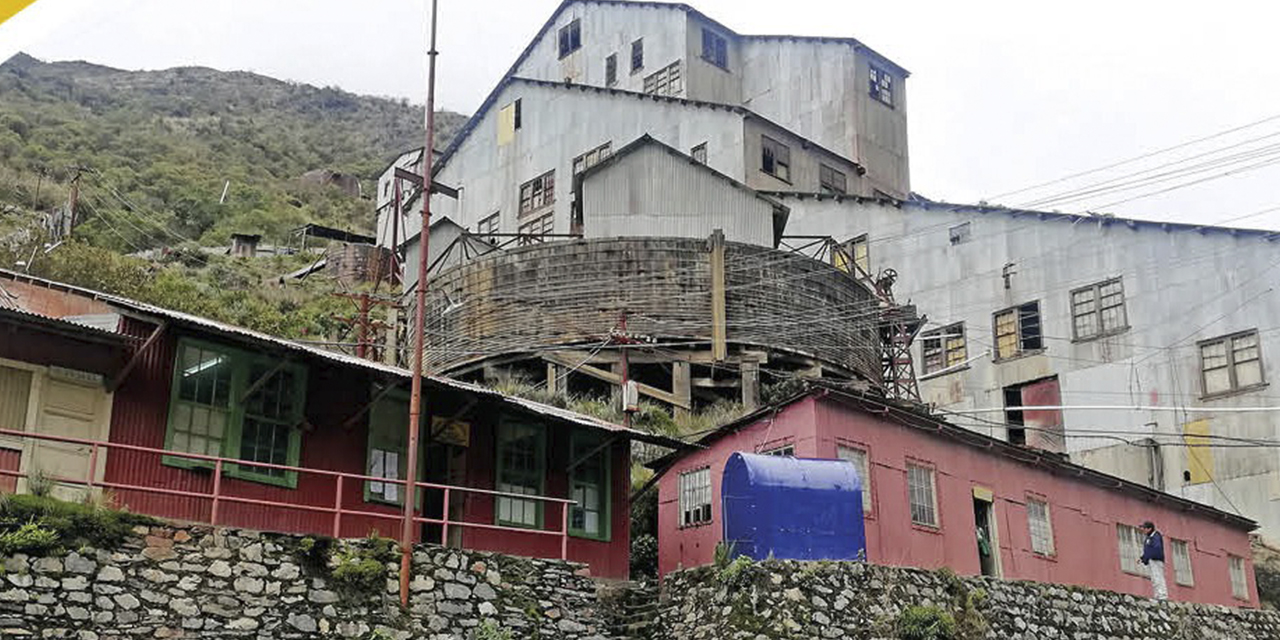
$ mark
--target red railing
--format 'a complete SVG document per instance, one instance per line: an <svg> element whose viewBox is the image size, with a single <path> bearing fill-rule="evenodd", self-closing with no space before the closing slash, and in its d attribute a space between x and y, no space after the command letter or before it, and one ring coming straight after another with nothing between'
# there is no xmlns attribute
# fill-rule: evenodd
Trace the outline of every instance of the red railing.
<svg viewBox="0 0 1280 640"><path fill-rule="evenodd" d="M381 483L398 485L405 499L410 499L405 480L355 474L312 468L253 462L132 445L4 429L0 429L0 437L19 438L89 447L87 467L83 478L43 474L49 481L61 484L80 485L90 489L111 489L209 501L207 524L220 525L220 508L229 503L332 515L331 534L334 538L341 537L343 518L356 517L402 522L404 516L397 511L376 511L345 506L343 494L347 481ZM414 486L421 490L442 492L441 518L431 518L415 509L414 521L420 524L441 526L440 545L447 545L450 528L488 530L556 537L560 538L560 559L567 559L569 506L575 502L567 499L417 481ZM102 450L131 452L196 461L212 470L212 490L205 493L125 482L115 482L96 479ZM332 505L322 505L247 497L230 494L223 489L223 479L228 465L256 469L267 469L326 477L335 480ZM450 502L459 494L470 494L527 501L561 506L560 530L538 529L477 522L449 518ZM34 472L0 469L0 477L29 478Z"/></svg>

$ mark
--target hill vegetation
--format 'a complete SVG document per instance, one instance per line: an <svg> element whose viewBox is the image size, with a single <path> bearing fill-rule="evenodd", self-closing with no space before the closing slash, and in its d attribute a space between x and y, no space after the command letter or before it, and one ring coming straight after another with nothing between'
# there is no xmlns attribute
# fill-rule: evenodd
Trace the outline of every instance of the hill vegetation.
<svg viewBox="0 0 1280 640"><path fill-rule="evenodd" d="M312 222L370 234L374 227L373 181L396 154L421 145L422 109L405 101L356 95L333 87L322 88L277 80L256 74L191 67L154 71L125 71L82 62L44 62L21 53L0 66L0 267L28 269L31 273L289 337L332 335L332 313L349 310L350 303L327 295L338 287L318 273L303 283L281 285L277 276L315 261L315 256L282 256L236 261L198 248L227 245L231 233L258 233L267 244L287 244L290 229ZM80 175L75 238L46 252L41 220L49 212L68 203L75 175ZM316 169L359 177L369 198L299 178ZM438 112L437 145L446 144L466 119L457 113ZM158 261L130 257L155 248Z"/></svg>
<svg viewBox="0 0 1280 640"><path fill-rule="evenodd" d="M355 95L332 87L322 88L286 82L247 72L227 72L195 67L153 71L124 71L82 62L45 63L21 53L0 66L0 205L43 212L66 201L77 167L82 167L81 200L84 225L78 231L91 243L124 252L190 241L223 244L232 232L259 233L279 242L291 228L310 221L368 233L373 225L371 203L335 188L304 184L297 179L307 171L320 169L358 176L368 184L396 153L421 144L421 108L404 101ZM460 114L440 112L438 141L447 142L465 119ZM228 183L225 203L218 204Z"/></svg>

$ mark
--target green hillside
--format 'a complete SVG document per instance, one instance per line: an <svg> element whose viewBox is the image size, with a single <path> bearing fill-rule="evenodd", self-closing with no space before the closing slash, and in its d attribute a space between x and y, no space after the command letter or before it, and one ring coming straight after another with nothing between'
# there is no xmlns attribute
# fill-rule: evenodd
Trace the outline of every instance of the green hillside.
<svg viewBox="0 0 1280 640"><path fill-rule="evenodd" d="M261 233L268 244L285 243L288 231L309 221L371 234L374 223L374 179L397 153L421 145L422 108L404 101L355 95L341 90L286 82L250 73L191 67L134 73L81 62L46 63L21 54L0 65L0 266L106 291L288 337L343 338L344 326L332 316L353 313L352 302L328 294L345 289L319 272L303 281L281 281L279 276L315 262L314 254L235 259L198 248L226 245L232 232ZM73 176L81 174L75 238L46 251L38 223L44 213L67 203ZM327 170L359 177L367 197L351 195L336 187L302 183L298 177L312 170ZM457 113L439 112L437 145L446 144L466 119ZM126 255L155 248L173 249L155 261ZM229 180L226 201L219 202Z"/></svg>
<svg viewBox="0 0 1280 640"><path fill-rule="evenodd" d="M176 244L188 239L207 244L223 244L232 232L264 233L271 240L283 240L286 231L308 221L361 231L373 229L372 203L336 189L304 185L297 178L307 171L321 169L359 176L371 196L373 179L396 152L421 145L422 109L405 101L354 95L345 91L286 82L247 72L226 72L196 67L142 72L124 71L82 62L45 63L21 53L0 66L0 211L7 211L12 226L14 209L43 211L65 202L76 167L83 167L83 227L76 232L95 245L125 251ZM438 142L447 142L465 119L459 114L441 112ZM230 184L225 204L218 204L227 180Z"/></svg>

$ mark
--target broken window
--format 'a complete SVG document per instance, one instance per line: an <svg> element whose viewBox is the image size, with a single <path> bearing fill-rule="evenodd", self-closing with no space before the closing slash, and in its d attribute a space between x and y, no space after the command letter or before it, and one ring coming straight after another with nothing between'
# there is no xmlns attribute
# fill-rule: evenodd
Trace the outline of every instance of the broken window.
<svg viewBox="0 0 1280 640"><path fill-rule="evenodd" d="M886 71L874 65L870 65L870 94L873 98L889 107L894 107L893 84L893 76Z"/></svg>
<svg viewBox="0 0 1280 640"><path fill-rule="evenodd" d="M706 165L707 160L707 143L704 142L692 148L690 154L695 162Z"/></svg>
<svg viewBox="0 0 1280 640"><path fill-rule="evenodd" d="M726 70L728 69L727 55L727 42L725 38L717 34L709 28L702 28L702 58L707 61L716 66Z"/></svg>
<svg viewBox="0 0 1280 640"><path fill-rule="evenodd" d="M997 361L1012 358L1027 352L1043 349L1043 341L1038 300L998 312L994 318L994 325Z"/></svg>
<svg viewBox="0 0 1280 640"><path fill-rule="evenodd" d="M1256 329L1205 341L1199 344L1200 349L1203 389L1206 396L1232 392L1262 386L1264 381L1260 355L1259 335Z"/></svg>
<svg viewBox="0 0 1280 640"><path fill-rule="evenodd" d="M819 172L820 182L820 191L824 193L841 194L847 193L847 181L845 173L821 163Z"/></svg>
<svg viewBox="0 0 1280 640"><path fill-rule="evenodd" d="M519 229L519 235L538 236L553 232L554 224L554 213L547 214L520 224ZM542 242L541 238L526 238L522 240L521 244L528 244L532 242Z"/></svg>
<svg viewBox="0 0 1280 640"><path fill-rule="evenodd" d="M962 365L967 359L967 349L963 323L961 322L923 333L924 374L929 374Z"/></svg>
<svg viewBox="0 0 1280 640"><path fill-rule="evenodd" d="M559 30L559 57L563 58L574 52L581 48L581 29L580 20L576 19Z"/></svg>
<svg viewBox="0 0 1280 640"><path fill-rule="evenodd" d="M616 54L610 54L605 61L605 70L606 86L613 86L617 81L617 58Z"/></svg>
<svg viewBox="0 0 1280 640"><path fill-rule="evenodd" d="M862 274L869 274L869 242L865 234L840 244L832 254L833 263L836 268L847 273L852 273L856 276ZM853 267L857 267L857 272L854 272Z"/></svg>
<svg viewBox="0 0 1280 640"><path fill-rule="evenodd" d="M712 515L711 511L712 495L710 472L710 468L704 468L683 473L679 475L679 487L680 527L694 526L711 522Z"/></svg>
<svg viewBox="0 0 1280 640"><path fill-rule="evenodd" d="M1128 328L1123 288L1121 280L1117 278L1072 291L1071 296L1074 339L1079 340L1087 340L1123 332Z"/></svg>
<svg viewBox="0 0 1280 640"><path fill-rule="evenodd" d="M516 99L513 104L514 113L513 114L513 129L517 130L521 129L522 123L522 103L521 99Z"/></svg>
<svg viewBox="0 0 1280 640"><path fill-rule="evenodd" d="M1059 453L1065 451L1065 436L1061 409L1055 408L1030 409L1026 407L1058 407L1062 404L1059 380L1055 376L1039 380L1005 387L1003 391L1005 401L1007 440L1011 443Z"/></svg>
<svg viewBox="0 0 1280 640"><path fill-rule="evenodd" d="M951 245L958 245L969 241L971 237L971 231L970 222L967 221L958 225L949 228L949 237Z"/></svg>
<svg viewBox="0 0 1280 640"><path fill-rule="evenodd" d="M636 39L631 46L631 72L634 74L643 68L644 64L644 56L643 39Z"/></svg>
<svg viewBox="0 0 1280 640"><path fill-rule="evenodd" d="M611 142L607 142L602 145L583 154L575 158L573 162L573 172L575 177L578 176L611 156Z"/></svg>
<svg viewBox="0 0 1280 640"><path fill-rule="evenodd" d="M767 136L762 136L762 160L761 169L766 173L787 182L791 180L789 148L781 143Z"/></svg>
<svg viewBox="0 0 1280 640"><path fill-rule="evenodd" d="M500 212L496 212L484 218L477 223L477 234L484 235L498 233L500 224Z"/></svg>
<svg viewBox="0 0 1280 640"><path fill-rule="evenodd" d="M644 81L644 92L648 94L668 96L679 96L683 90L683 84L681 76L680 61L676 61L670 65L646 77Z"/></svg>
<svg viewBox="0 0 1280 640"><path fill-rule="evenodd" d="M520 188L520 205L519 212L521 216L536 212L554 203L554 170L553 170L522 184Z"/></svg>

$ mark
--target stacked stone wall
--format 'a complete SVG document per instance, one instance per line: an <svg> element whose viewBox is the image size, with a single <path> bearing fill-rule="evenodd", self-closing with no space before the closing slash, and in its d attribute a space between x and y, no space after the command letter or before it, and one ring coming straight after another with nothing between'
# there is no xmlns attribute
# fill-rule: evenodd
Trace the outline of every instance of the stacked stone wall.
<svg viewBox="0 0 1280 640"><path fill-rule="evenodd" d="M904 638L931 638L939 640L1267 640L1280 638L1280 612L1157 601L1121 594L1048 584L959 577L949 573L887 567L851 562L769 562L743 563L725 569L701 568L668 574L663 586L665 600L656 626L658 640L758 640L778 638L884 640ZM913 635L905 620L914 617L916 631L926 626L919 622L934 620L942 613L952 622L950 635Z"/></svg>
<svg viewBox="0 0 1280 640"><path fill-rule="evenodd" d="M531 638L604 639L592 580L584 575L581 565L427 546L416 549L409 610L400 608L396 562L385 562L383 575L374 575L373 587L353 590L334 578L331 567L315 561L304 538L198 527L140 527L124 545L112 551L87 548L39 558L17 554L4 559L0 591L0 637L67 638L106 640L130 638L227 638L298 639L327 638L392 639ZM338 543L329 559L370 543L357 541Z"/></svg>

